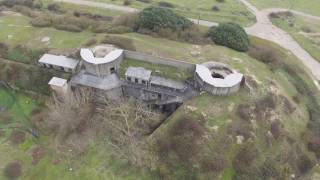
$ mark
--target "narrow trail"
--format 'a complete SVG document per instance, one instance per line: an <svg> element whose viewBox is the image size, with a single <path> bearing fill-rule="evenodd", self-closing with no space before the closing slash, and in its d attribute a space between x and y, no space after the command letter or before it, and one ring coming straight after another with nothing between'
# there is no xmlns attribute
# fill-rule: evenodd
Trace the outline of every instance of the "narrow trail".
<svg viewBox="0 0 320 180"><path fill-rule="evenodd" d="M241 2L248 8L248 10L256 16L257 22L253 25L249 27L245 28L246 32L251 35L254 36L271 41L275 43L288 50L300 59L303 64L308 68L315 78L313 78L315 83L320 90L319 81L320 83L320 63L315 59L294 40L288 33L277 27L273 25L269 18L270 13L275 12L280 12L289 11L295 14L310 18L317 20L320 20L320 17L311 15L301 12L287 9L279 8L274 8L262 10L259 10L254 6L246 0L238 0ZM86 0L55 0L53 1L71 3L75 4L108 9L116 10L126 12L137 12L140 10L130 7L99 2L95 2ZM218 23L214 22L189 18L192 21L196 24L209 27L218 25Z"/></svg>
<svg viewBox="0 0 320 180"><path fill-rule="evenodd" d="M320 80L320 63L315 59L304 49L285 31L272 24L272 23L269 17L270 14L273 13L289 11L295 14L309 18L315 19L316 20L320 20L320 17L311 15L301 12L280 8L274 8L262 10L260 11L246 0L238 0L241 2L256 16L257 23L250 27L245 28L246 32L251 35L264 39L271 41L290 51L293 54L298 57L307 68L308 68L315 78L313 78L316 85L320 90L319 82Z"/></svg>

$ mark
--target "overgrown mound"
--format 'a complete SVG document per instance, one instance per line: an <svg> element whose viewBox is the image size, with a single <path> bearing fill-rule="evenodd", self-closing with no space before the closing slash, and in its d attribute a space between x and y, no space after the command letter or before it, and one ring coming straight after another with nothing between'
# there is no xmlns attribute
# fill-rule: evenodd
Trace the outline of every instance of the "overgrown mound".
<svg viewBox="0 0 320 180"><path fill-rule="evenodd" d="M245 31L242 27L237 24L233 23L223 23L216 27L211 27L209 31L209 37L217 44L229 47L230 48L240 51L246 51L249 49L250 41L249 43L249 38Z"/></svg>
<svg viewBox="0 0 320 180"><path fill-rule="evenodd" d="M179 15L175 14L172 10L163 8L155 7L151 7L144 9L139 15L137 24L137 28L141 30L141 28L150 30L154 32L158 32L161 30L159 29L164 29L168 28L174 30L183 30L188 28L192 26L192 22L186 18Z"/></svg>

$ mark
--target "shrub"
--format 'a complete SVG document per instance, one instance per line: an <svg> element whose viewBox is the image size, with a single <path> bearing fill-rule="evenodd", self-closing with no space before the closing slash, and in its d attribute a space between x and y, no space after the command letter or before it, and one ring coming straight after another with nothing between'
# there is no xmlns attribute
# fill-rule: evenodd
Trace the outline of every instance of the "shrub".
<svg viewBox="0 0 320 180"><path fill-rule="evenodd" d="M30 21L31 25L35 27L50 27L52 24L52 20L49 18L44 16L40 16L36 18L35 18Z"/></svg>
<svg viewBox="0 0 320 180"><path fill-rule="evenodd" d="M16 61L29 64L36 64L41 55L43 54L48 50L44 49L31 49L25 46L21 45L18 45L13 48L10 48L7 52L6 56L4 57L10 60Z"/></svg>
<svg viewBox="0 0 320 180"><path fill-rule="evenodd" d="M212 9L212 11L220 11L220 8L217 6L213 6Z"/></svg>
<svg viewBox="0 0 320 180"><path fill-rule="evenodd" d="M158 140L158 148L159 146L158 152L160 153L160 157L164 154L171 153L175 154L177 158L187 166L193 166L193 161L197 156L200 150L199 145L203 135L205 134L205 129L202 123L189 117L181 117L176 121L170 129L168 133L168 138L163 138Z"/></svg>
<svg viewBox="0 0 320 180"><path fill-rule="evenodd" d="M129 0L124 0L123 5L127 6L131 5L132 2Z"/></svg>
<svg viewBox="0 0 320 180"><path fill-rule="evenodd" d="M94 26L90 29L93 33L107 33L108 29L110 29L110 25L100 24L98 24Z"/></svg>
<svg viewBox="0 0 320 180"><path fill-rule="evenodd" d="M38 12L31 9L27 7L18 5L19 6L14 6L13 9L14 7L14 11L18 12L26 16L31 17L33 18L38 16L39 13Z"/></svg>
<svg viewBox="0 0 320 180"><path fill-rule="evenodd" d="M10 138L11 143L14 145L18 145L24 142L25 140L25 132L17 130L13 130L11 134L9 140Z"/></svg>
<svg viewBox="0 0 320 180"><path fill-rule="evenodd" d="M130 13L126 14L119 16L112 21L113 25L118 26L126 26L131 28L134 29L136 28L136 24L138 19L138 14L136 13Z"/></svg>
<svg viewBox="0 0 320 180"><path fill-rule="evenodd" d="M36 4L34 0L5 0L1 2L0 1L1 5L4 5L8 7L12 7L16 5L26 6L27 7L31 8L35 7Z"/></svg>
<svg viewBox="0 0 320 180"><path fill-rule="evenodd" d="M201 169L206 172L215 171L215 172L219 172L223 171L227 164L227 162L224 158L223 155L218 155L218 154L213 157L208 157L202 160L201 163Z"/></svg>
<svg viewBox="0 0 320 180"><path fill-rule="evenodd" d="M258 155L258 151L254 144L250 143L246 143L248 144L243 145L237 153L233 162L233 166L235 169L237 173L242 173L246 172L252 164L255 159L256 159Z"/></svg>
<svg viewBox="0 0 320 180"><path fill-rule="evenodd" d="M279 169L280 169L278 166L277 161L273 160L274 159L267 158L263 164L261 165L259 169L261 178L264 179L280 179L280 173Z"/></svg>
<svg viewBox="0 0 320 180"><path fill-rule="evenodd" d="M236 113L240 118L244 120L249 121L251 120L251 115L250 108L251 108L250 104L240 104L237 109Z"/></svg>
<svg viewBox="0 0 320 180"><path fill-rule="evenodd" d="M305 154L301 155L298 159L297 164L298 170L299 168L300 173L305 174L313 167L313 163L312 160L306 155Z"/></svg>
<svg viewBox="0 0 320 180"><path fill-rule="evenodd" d="M223 23L216 27L211 27L209 31L209 37L217 44L229 47L230 48L240 51L247 51L249 48L249 40L248 36L243 28L237 24L233 23Z"/></svg>
<svg viewBox="0 0 320 180"><path fill-rule="evenodd" d="M139 29L139 28L151 30L151 31L156 32L163 28L169 28L173 30L183 30L190 27L193 23L189 20L186 18L176 14L171 10L169 9L160 8L156 7L148 7L150 8L145 8L139 15L138 20L136 24L138 26L135 28Z"/></svg>
<svg viewBox="0 0 320 180"><path fill-rule="evenodd" d="M220 3L224 3L226 1L224 0L215 0Z"/></svg>
<svg viewBox="0 0 320 180"><path fill-rule="evenodd" d="M58 24L54 26L56 29L61 30L72 32L82 32L82 29L79 27L75 25L69 24L71 25L60 24L59 26Z"/></svg>
<svg viewBox="0 0 320 180"><path fill-rule="evenodd" d="M108 29L107 30L106 32L110 34L120 34L129 33L133 31L130 27L122 26L114 26L116 27L112 27Z"/></svg>
<svg viewBox="0 0 320 180"><path fill-rule="evenodd" d="M277 68L281 67L282 63L282 59L284 56L284 55L274 48L269 46L259 46L255 45L251 47L250 46L248 53L248 55L266 64L273 70Z"/></svg>
<svg viewBox="0 0 320 180"><path fill-rule="evenodd" d="M98 40L97 42L97 39L94 38L90 39L87 43L86 41L85 46L92 46L96 44L97 44Z"/></svg>
<svg viewBox="0 0 320 180"><path fill-rule="evenodd" d="M111 44L118 46L118 47L123 49L135 51L136 49L134 45L132 40L124 37L114 36L106 36L104 40L102 40L102 43Z"/></svg>
<svg viewBox="0 0 320 180"><path fill-rule="evenodd" d="M48 8L49 11L52 11L57 13L62 12L61 7L59 4L55 3L50 3L52 4L49 4L47 8Z"/></svg>
<svg viewBox="0 0 320 180"><path fill-rule="evenodd" d="M151 3L153 1L149 0L137 0L137 1L145 3Z"/></svg>
<svg viewBox="0 0 320 180"><path fill-rule="evenodd" d="M6 57L7 55L8 49L9 51L9 46L7 44L3 43L0 42L0 57Z"/></svg>
<svg viewBox="0 0 320 180"><path fill-rule="evenodd" d="M171 3L163 1L162 1L157 4L161 7L172 8L176 7Z"/></svg>
<svg viewBox="0 0 320 180"><path fill-rule="evenodd" d="M11 179L15 179L21 176L22 174L22 168L20 163L18 162L13 162L8 164L7 164L5 168L4 169L4 174L7 178Z"/></svg>

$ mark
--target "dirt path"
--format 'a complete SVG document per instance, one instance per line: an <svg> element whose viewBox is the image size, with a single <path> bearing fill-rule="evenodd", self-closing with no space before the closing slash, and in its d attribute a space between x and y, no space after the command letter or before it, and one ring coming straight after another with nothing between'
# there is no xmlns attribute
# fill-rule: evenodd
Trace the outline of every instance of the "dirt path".
<svg viewBox="0 0 320 180"><path fill-rule="evenodd" d="M316 60L295 41L288 33L277 27L272 24L269 18L269 14L273 12L279 12L288 11L288 9L275 8L263 10L260 11L254 6L246 0L238 0L241 2L254 14L255 14L257 19L257 23L250 27L245 28L248 34L264 39L269 40L278 44L292 53L297 56L312 73L316 79L315 83L319 88L320 74L320 63ZM59 2L64 2L82 5L101 8L116 10L126 12L138 12L139 10L134 8L123 6L118 5L114 5L106 3L96 2L84 0L53 0ZM215 26L219 23L202 20L198 21L197 19L188 18L192 21L197 24L210 27ZM310 15L305 13L289 10L296 14L315 19L320 20L320 17Z"/></svg>
<svg viewBox="0 0 320 180"><path fill-rule="evenodd" d="M256 15L257 23L250 27L245 28L248 34L259 37L263 39L269 40L278 44L284 48L288 50L300 59L307 68L309 69L316 79L315 83L319 88L320 74L320 63L315 59L295 41L288 33L281 29L273 25L268 16L272 13L290 11L295 14L318 20L320 20L320 17L310 15L305 13L279 8L273 8L259 11L256 7L251 4L246 0L238 0L247 6L250 11Z"/></svg>

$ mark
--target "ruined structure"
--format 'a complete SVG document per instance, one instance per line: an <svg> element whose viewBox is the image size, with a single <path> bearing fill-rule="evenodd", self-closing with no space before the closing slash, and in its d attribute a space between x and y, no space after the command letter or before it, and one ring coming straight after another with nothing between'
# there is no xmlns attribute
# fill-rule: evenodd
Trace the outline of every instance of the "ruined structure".
<svg viewBox="0 0 320 180"><path fill-rule="evenodd" d="M194 76L194 81L195 87L199 89L201 91L206 91L214 95L229 95L234 93L238 91L239 90L243 80L244 80L243 74L241 74L231 69L224 64L215 62L208 62L200 65L196 65L196 68Z"/></svg>
<svg viewBox="0 0 320 180"><path fill-rule="evenodd" d="M101 96L116 100L124 96L129 97L133 97L144 101L149 104L158 106L164 109L168 109L173 110L188 99L197 95L203 90L213 95L225 96L233 94L239 90L244 79L243 75L230 68L225 64L214 62L209 62L201 64L192 64L175 60L152 56L141 53L118 49L110 45L104 46L99 46L89 49L81 49L80 53L81 59L77 70L74 74L69 83L72 88L92 88ZM177 67L186 68L194 72L193 80L186 82L182 82L162 77L149 70L142 67L129 67L124 74L124 79L119 78L119 72L122 62L127 56L131 58L133 57L140 61ZM65 62L71 59L65 58ZM44 63L40 59L39 64ZM52 86L55 91L57 90Z"/></svg>

